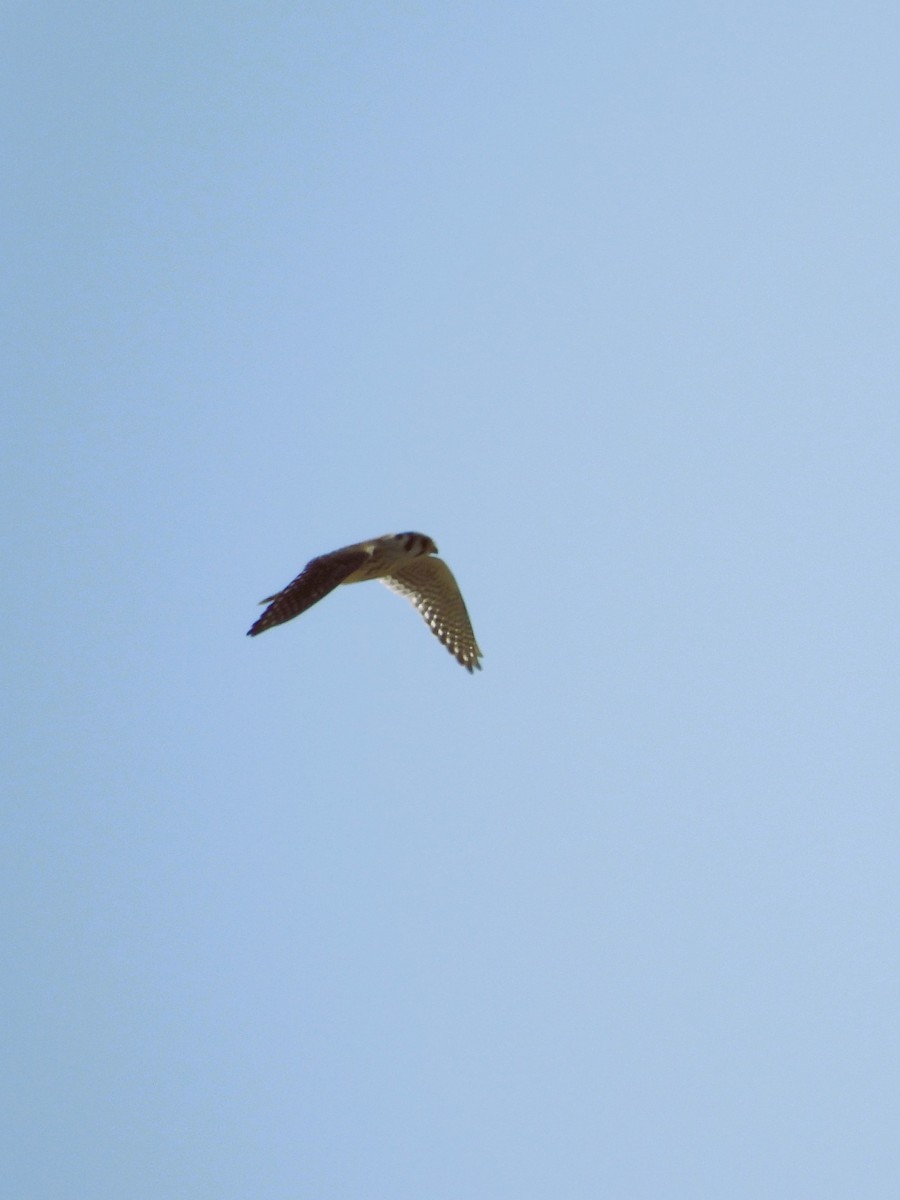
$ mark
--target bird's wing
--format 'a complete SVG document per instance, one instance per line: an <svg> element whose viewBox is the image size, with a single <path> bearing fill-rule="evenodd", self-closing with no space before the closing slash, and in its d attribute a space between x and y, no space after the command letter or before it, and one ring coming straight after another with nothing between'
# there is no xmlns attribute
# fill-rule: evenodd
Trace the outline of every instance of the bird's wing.
<svg viewBox="0 0 900 1200"><path fill-rule="evenodd" d="M270 605L248 631L248 636L254 636L274 626L285 622L304 612L341 584L368 559L368 554L364 550L348 549L321 556L311 560L299 575L282 590L262 603Z"/></svg>
<svg viewBox="0 0 900 1200"><path fill-rule="evenodd" d="M411 601L439 640L470 673L475 669L481 669L480 659L482 655L476 641L470 618L458 586L451 571L441 559L423 556L401 565L382 578L382 582Z"/></svg>

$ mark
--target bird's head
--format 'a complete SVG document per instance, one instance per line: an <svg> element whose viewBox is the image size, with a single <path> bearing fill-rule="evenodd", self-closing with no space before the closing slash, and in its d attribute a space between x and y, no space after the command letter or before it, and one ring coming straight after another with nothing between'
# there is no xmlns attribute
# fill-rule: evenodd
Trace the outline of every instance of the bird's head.
<svg viewBox="0 0 900 1200"><path fill-rule="evenodd" d="M439 549L431 538L419 532L407 532L393 535L395 540L402 543L407 552L420 555L437 554Z"/></svg>

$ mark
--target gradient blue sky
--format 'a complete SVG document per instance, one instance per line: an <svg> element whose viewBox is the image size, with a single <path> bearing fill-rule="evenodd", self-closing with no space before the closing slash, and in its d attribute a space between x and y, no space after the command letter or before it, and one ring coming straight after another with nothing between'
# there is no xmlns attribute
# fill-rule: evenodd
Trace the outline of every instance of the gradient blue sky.
<svg viewBox="0 0 900 1200"><path fill-rule="evenodd" d="M4 1173L11 1196L76 1200L540 1200L896 1197L900 1183L900 747L897 527L900 469L900 10L890 4L329 3L7 4L2 19L5 405L2 444L9 801L4 805ZM481 676L460 671L405 603L376 585L342 590L298 621L249 641L257 600L287 582L312 555L361 538L411 528L431 534L460 578L486 658Z"/></svg>

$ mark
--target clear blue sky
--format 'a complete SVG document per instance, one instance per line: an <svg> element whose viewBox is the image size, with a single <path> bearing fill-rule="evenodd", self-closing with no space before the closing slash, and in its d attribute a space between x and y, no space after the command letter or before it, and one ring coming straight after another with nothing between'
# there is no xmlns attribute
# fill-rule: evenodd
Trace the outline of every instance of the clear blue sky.
<svg viewBox="0 0 900 1200"><path fill-rule="evenodd" d="M165 3L7 4L3 17L3 479L6 748L3 856L5 1177L10 1196L41 1200L631 1200L896 1198L900 1184L900 743L897 522L900 493L900 11L891 4ZM375 584L342 590L297 621L250 641L257 600L286 583L311 556L365 537L413 528L433 536L461 582L486 659L480 676L461 671L404 602Z"/></svg>

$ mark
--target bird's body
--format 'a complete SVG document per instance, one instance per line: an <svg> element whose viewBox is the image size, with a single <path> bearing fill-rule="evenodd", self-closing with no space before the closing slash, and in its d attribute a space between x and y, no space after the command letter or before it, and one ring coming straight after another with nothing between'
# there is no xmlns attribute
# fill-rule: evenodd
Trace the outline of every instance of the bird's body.
<svg viewBox="0 0 900 1200"><path fill-rule="evenodd" d="M377 579L410 600L442 643L467 670L480 669L481 652L477 645L468 614L456 581L446 564L436 557L437 548L432 539L420 533L409 532L384 536L352 545L312 559L298 576L281 591L263 601L268 607L247 633L255 636L304 612L338 586Z"/></svg>

